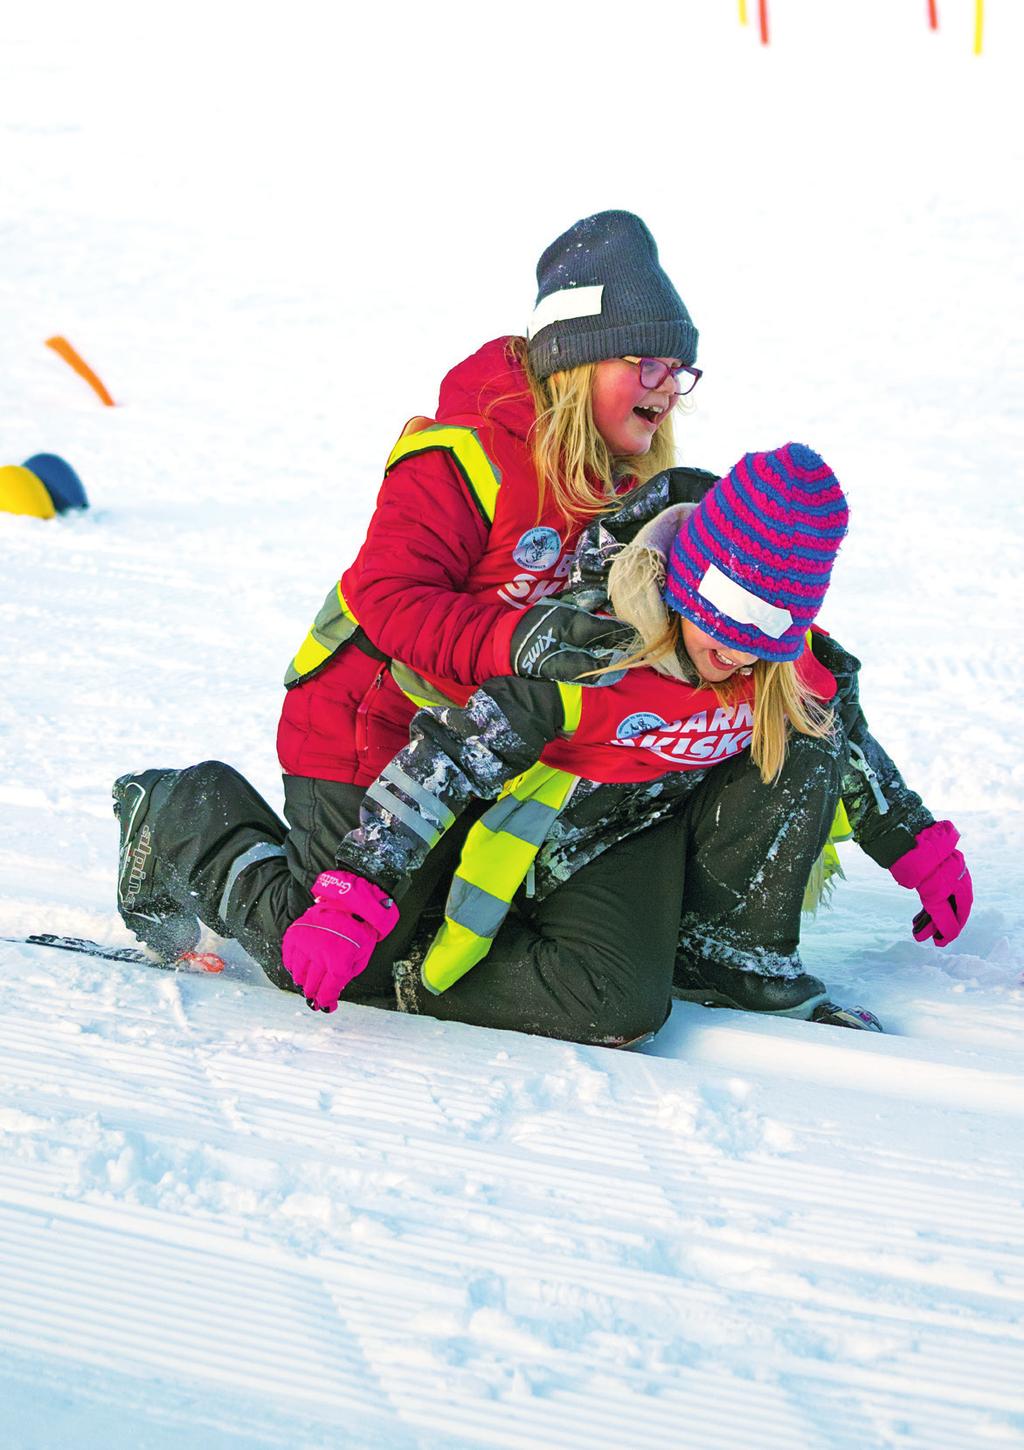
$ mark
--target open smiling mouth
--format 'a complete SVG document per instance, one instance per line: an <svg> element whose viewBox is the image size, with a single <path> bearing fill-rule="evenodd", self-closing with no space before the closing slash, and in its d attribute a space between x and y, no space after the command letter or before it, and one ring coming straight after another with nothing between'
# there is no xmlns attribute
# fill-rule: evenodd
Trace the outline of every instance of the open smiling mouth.
<svg viewBox="0 0 1024 1450"><path fill-rule="evenodd" d="M650 423L657 423L664 413L665 409L661 407L653 406L637 406L632 410L637 414Z"/></svg>

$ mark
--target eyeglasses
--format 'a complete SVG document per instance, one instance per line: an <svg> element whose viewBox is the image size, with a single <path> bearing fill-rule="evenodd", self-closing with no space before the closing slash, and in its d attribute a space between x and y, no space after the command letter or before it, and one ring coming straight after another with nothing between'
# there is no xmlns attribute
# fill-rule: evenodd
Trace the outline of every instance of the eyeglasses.
<svg viewBox="0 0 1024 1450"><path fill-rule="evenodd" d="M677 396L684 396L692 392L702 375L702 370L685 364L674 369L655 357L622 356L622 360L638 366L641 385L648 390L656 390L671 376L676 384Z"/></svg>

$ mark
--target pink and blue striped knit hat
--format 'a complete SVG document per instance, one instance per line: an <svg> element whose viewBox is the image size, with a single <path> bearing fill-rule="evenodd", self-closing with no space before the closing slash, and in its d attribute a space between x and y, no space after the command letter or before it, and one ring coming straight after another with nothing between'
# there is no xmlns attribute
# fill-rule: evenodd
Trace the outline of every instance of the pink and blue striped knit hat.
<svg viewBox="0 0 1024 1450"><path fill-rule="evenodd" d="M793 661L803 652L806 630L816 617L826 593L838 548L847 531L848 509L840 483L820 456L802 444L791 443L770 452L746 454L708 493L678 531L668 554L664 602L718 641L770 661Z"/></svg>

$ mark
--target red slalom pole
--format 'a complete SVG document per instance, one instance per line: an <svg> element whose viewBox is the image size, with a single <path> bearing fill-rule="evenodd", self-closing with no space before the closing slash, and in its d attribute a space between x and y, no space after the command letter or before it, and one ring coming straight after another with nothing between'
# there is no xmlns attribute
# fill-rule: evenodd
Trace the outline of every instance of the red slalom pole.
<svg viewBox="0 0 1024 1450"><path fill-rule="evenodd" d="M760 32L761 43L766 46L769 42L767 0L759 0L759 10Z"/></svg>
<svg viewBox="0 0 1024 1450"><path fill-rule="evenodd" d="M928 0L928 15L930 28L934 30L938 30L937 0Z"/></svg>

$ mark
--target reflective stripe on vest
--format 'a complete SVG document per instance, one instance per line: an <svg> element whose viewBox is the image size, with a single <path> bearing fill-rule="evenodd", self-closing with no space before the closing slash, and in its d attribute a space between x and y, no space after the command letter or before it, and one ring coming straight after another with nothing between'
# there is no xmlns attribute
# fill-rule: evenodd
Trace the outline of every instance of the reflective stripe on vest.
<svg viewBox="0 0 1024 1450"><path fill-rule="evenodd" d="M448 453L463 479L472 499L488 527L494 522L501 473L486 454L474 429L457 425L430 424L411 433L403 433L390 454L385 471L385 477L396 464L412 454L442 450ZM351 638L360 625L342 595L340 580L328 593L306 638L285 671L284 687L291 688L320 668ZM407 666L394 660L391 672L400 688L417 705L452 703Z"/></svg>
<svg viewBox="0 0 1024 1450"><path fill-rule="evenodd" d="M823 899L827 899L830 889L829 883L836 877L846 879L835 844L851 839L853 833L843 801L839 799L827 841L811 872L802 903L802 910L813 914ZM809 627L804 635L808 650L812 650L813 632Z"/></svg>
<svg viewBox="0 0 1024 1450"><path fill-rule="evenodd" d="M423 962L421 977L424 986L435 996L445 991L485 957L556 818L564 807L579 777L539 762L506 784L496 802L468 832L447 900L445 918ZM563 733L569 735L578 727L582 709L582 686L559 683L563 712Z"/></svg>
<svg viewBox="0 0 1024 1450"><path fill-rule="evenodd" d="M306 638L286 670L284 681L285 687L289 688L318 669L355 633L359 624L345 602L339 581L328 593Z"/></svg>
<svg viewBox="0 0 1024 1450"><path fill-rule="evenodd" d="M456 703L433 684L399 661L391 661L390 672L395 682L408 699L419 708L443 705L452 705Z"/></svg>
<svg viewBox="0 0 1024 1450"><path fill-rule="evenodd" d="M418 431L400 437L388 459L385 475L399 462L411 454L437 450L446 451L461 475L471 496L485 523L489 526L494 522L501 474L484 449L475 430L469 427L443 424L433 424Z"/></svg>

